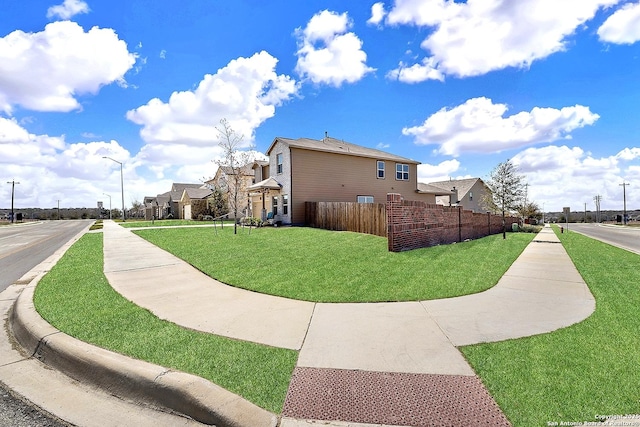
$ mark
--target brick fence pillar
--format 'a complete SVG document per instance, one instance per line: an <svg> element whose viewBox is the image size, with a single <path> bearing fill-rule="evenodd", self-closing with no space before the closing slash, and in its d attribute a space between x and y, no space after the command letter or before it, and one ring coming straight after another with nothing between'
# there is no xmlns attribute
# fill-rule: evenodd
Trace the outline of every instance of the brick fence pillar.
<svg viewBox="0 0 640 427"><path fill-rule="evenodd" d="M395 193L388 193L386 205L387 223L388 250L392 252L398 252L400 249L396 247L397 240L397 232L400 231L400 226L402 218L402 198L401 194Z"/></svg>

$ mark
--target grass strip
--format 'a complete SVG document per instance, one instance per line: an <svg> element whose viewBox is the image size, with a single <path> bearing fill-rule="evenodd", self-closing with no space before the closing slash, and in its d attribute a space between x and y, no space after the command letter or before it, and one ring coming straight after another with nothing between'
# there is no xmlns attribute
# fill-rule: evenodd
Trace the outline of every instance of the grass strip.
<svg viewBox="0 0 640 427"><path fill-rule="evenodd" d="M472 241L396 253L388 251L386 238L364 234L295 227L275 228L268 227L242 231L235 235L230 227L219 230L197 228L139 230L135 233L188 262L208 275L224 283L258 292L301 300L319 302L357 302L414 301L450 297L480 292L494 286L535 235L530 233L510 233L505 241L500 234Z"/></svg>
<svg viewBox="0 0 640 427"><path fill-rule="evenodd" d="M186 329L169 322L161 320L147 310L133 304L112 289L103 273L102 233L94 233L85 235L73 245L48 274L43 277L36 289L34 300L37 311L54 327L78 339L134 358L148 361L166 367L194 374L209 380L241 396L270 411L277 413L281 412L288 386L297 358L297 352L217 336Z"/></svg>
<svg viewBox="0 0 640 427"><path fill-rule="evenodd" d="M579 324L547 334L502 342L469 346L461 349L514 426L581 425L576 423L599 421L598 415L640 414L640 317L637 310L640 305L640 259L637 255L576 233L564 233L559 236L566 250L596 299L596 310L593 315Z"/></svg>
<svg viewBox="0 0 640 427"><path fill-rule="evenodd" d="M220 221L180 220L173 219L167 220L156 220L152 221L131 219L124 222L120 221L119 225L125 228L153 227L186 226L205 226L205 225L221 227ZM233 226L233 220L224 220L224 227Z"/></svg>

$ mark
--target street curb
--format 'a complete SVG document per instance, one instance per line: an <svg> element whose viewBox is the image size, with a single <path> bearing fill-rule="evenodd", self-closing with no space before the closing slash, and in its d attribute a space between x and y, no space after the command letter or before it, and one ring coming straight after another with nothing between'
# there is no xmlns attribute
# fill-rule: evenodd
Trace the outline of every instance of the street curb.
<svg viewBox="0 0 640 427"><path fill-rule="evenodd" d="M30 356L78 381L96 386L116 396L179 413L205 424L211 424L221 427L277 427L278 417L235 394L209 381L195 375L173 371L163 367L115 353L78 340L56 329L45 321L36 311L33 301L35 288L42 274L38 274L25 288L14 303L10 313L9 326L12 334Z"/></svg>

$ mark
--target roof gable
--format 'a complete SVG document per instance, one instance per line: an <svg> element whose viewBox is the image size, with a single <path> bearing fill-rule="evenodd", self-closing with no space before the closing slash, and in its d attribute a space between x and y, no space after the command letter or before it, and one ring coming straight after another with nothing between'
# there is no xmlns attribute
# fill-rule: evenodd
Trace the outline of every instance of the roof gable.
<svg viewBox="0 0 640 427"><path fill-rule="evenodd" d="M204 199L208 197L212 194L211 190L207 188L185 188L184 192L188 195L190 199Z"/></svg>
<svg viewBox="0 0 640 427"><path fill-rule="evenodd" d="M466 195L477 182L481 182L484 186L484 182L479 178L466 178L468 179L450 180L446 181L432 182L428 184L442 189L451 191L455 187L458 193L458 197L461 199Z"/></svg>
<svg viewBox="0 0 640 427"><path fill-rule="evenodd" d="M344 141L329 137L318 140L307 138L292 139L280 137L276 137L265 154L269 155L275 144L279 141L292 148L333 153L353 156L362 157L406 163L415 164L420 164L420 162L407 158L389 153L379 150L361 146Z"/></svg>
<svg viewBox="0 0 640 427"><path fill-rule="evenodd" d="M418 188L417 191L421 193L432 194L437 196L441 196L452 195L453 193L452 191L438 187L434 185L422 183L417 184Z"/></svg>
<svg viewBox="0 0 640 427"><path fill-rule="evenodd" d="M198 188L202 187L202 184L184 183L173 183L172 185L171 192L178 192L182 193L182 191L186 188Z"/></svg>

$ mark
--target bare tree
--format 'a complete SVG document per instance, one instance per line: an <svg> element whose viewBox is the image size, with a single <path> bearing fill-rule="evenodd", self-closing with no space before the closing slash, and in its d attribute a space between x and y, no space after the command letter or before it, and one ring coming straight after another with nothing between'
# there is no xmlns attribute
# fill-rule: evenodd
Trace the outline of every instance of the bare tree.
<svg viewBox="0 0 640 427"><path fill-rule="evenodd" d="M220 121L220 127L215 127L219 134L218 145L222 148L223 152L222 159L215 162L223 171L222 178L221 189L226 195L229 211L234 216L234 234L237 234L237 225L238 213L242 211L247 202L247 188L250 183L247 178L249 176L247 168L250 168L253 161L253 156L251 151L239 151L242 146L243 136L236 133L225 118Z"/></svg>
<svg viewBox="0 0 640 427"><path fill-rule="evenodd" d="M522 204L525 184L524 177L517 172L517 168L510 159L497 165L492 171L486 184L490 191L483 201L486 209L496 212L501 212L502 216L503 232L503 239L506 239L506 229L505 216L506 212L516 211Z"/></svg>

